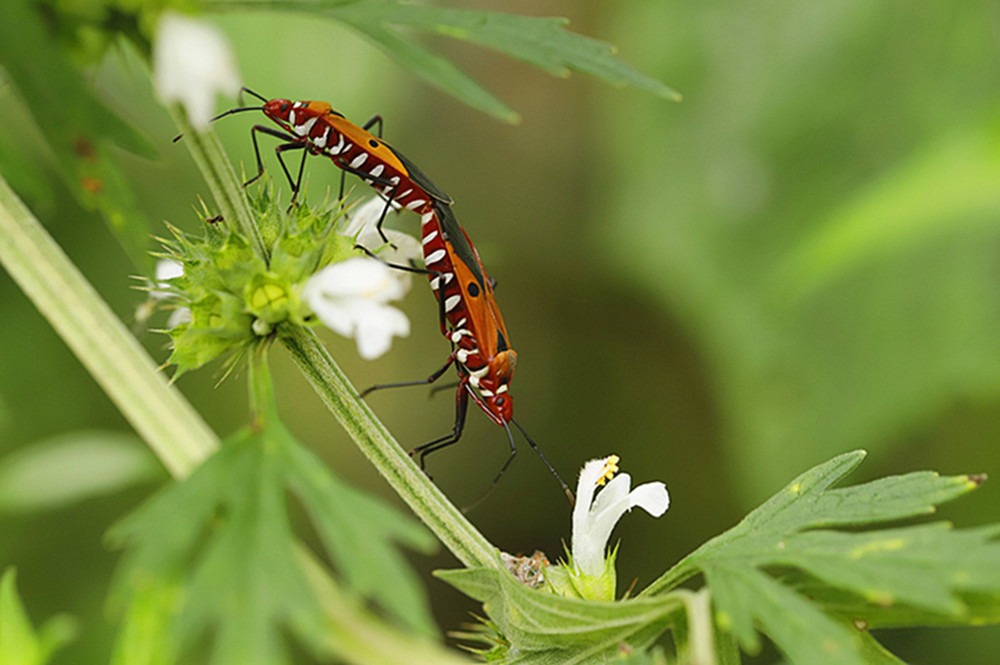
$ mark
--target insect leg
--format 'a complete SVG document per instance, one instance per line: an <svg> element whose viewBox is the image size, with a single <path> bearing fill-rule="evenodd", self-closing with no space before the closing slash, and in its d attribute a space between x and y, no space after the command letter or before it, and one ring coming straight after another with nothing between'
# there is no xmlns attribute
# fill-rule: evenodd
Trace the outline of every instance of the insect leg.
<svg viewBox="0 0 1000 665"><path fill-rule="evenodd" d="M382 138L383 125L383 118L377 114L372 116L372 117L361 127L367 131L371 129L374 125L378 125L378 132L377 134L379 138Z"/></svg>
<svg viewBox="0 0 1000 665"><path fill-rule="evenodd" d="M258 169L257 174L252 178L244 183L244 187L253 183L263 175L264 169L256 134L260 132L274 137L294 142L299 140L290 134L273 129L273 128L261 125L255 125L251 130L251 135L254 147L256 160ZM288 181L292 182L290 176Z"/></svg>
<svg viewBox="0 0 1000 665"><path fill-rule="evenodd" d="M422 380L376 385L369 387L359 394L359 397L364 398L373 391L388 388L405 387L431 384L440 378L445 372L454 362L454 356L450 356L447 362L441 367L436 370L428 377Z"/></svg>
<svg viewBox="0 0 1000 665"><path fill-rule="evenodd" d="M410 453L411 457L415 455L419 456L420 469L425 470L425 458L429 454L458 442L461 437L464 427L467 412L469 392L463 383L456 392L456 417L452 433L431 441L415 448Z"/></svg>

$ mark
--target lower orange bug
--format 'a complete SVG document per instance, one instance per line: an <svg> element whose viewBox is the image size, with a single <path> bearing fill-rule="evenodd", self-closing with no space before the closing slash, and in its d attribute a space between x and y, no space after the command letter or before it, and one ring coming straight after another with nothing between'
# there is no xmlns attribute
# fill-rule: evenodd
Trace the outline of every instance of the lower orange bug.
<svg viewBox="0 0 1000 665"><path fill-rule="evenodd" d="M511 453L480 501L494 488L515 457L517 450L509 425L513 423L542 460L572 502L572 492L521 425L513 418L513 400L508 390L517 361L517 354L510 345L508 334L493 292L493 282L488 276L477 252L448 205L436 201L422 216L422 243L426 270L394 265L398 269L428 274L431 288L435 291L439 306L441 331L451 343L452 351L446 363L424 380L373 386L363 392L362 397L377 389L428 384L439 379L453 363L460 375L456 393L456 416L452 432L415 448L410 453L419 457L420 466L424 470L427 455L459 441L463 433L469 398L482 409L491 420L506 429Z"/></svg>

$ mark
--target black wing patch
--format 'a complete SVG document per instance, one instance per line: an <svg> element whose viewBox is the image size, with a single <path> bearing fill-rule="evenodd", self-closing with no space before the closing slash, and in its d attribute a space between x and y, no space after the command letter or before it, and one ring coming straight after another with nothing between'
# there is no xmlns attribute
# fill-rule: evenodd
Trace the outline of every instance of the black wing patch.
<svg viewBox="0 0 1000 665"><path fill-rule="evenodd" d="M384 144L399 160L406 167L410 179L436 200L446 205L451 205L454 201L450 196L438 187L414 164L407 158L397 150L388 144Z"/></svg>
<svg viewBox="0 0 1000 665"><path fill-rule="evenodd" d="M485 280L478 261L466 235L451 210L449 206L436 201L434 208L444 238L451 246L455 254L471 271L479 284L481 290L485 290Z"/></svg>

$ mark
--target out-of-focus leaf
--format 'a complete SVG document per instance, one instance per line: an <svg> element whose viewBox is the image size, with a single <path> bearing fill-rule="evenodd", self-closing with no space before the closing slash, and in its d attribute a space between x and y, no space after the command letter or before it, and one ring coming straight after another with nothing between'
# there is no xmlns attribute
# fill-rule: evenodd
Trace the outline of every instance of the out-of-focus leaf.
<svg viewBox="0 0 1000 665"><path fill-rule="evenodd" d="M869 613L901 604L968 624L974 619L963 598L975 594L1000 596L1000 544L994 541L1000 526L958 531L943 523L874 531L834 531L831 527L856 527L932 513L937 504L952 500L978 487L982 479L966 476L944 477L925 472L911 473L844 488L832 487L859 464L865 453L858 451L841 455L802 474L729 531L708 542L651 585L640 597L668 588L699 571L705 575L719 626L733 634L747 651L756 652L760 646L757 629L768 635L794 663L865 663L865 647L856 632L826 612L832 604L824 594L802 594L782 582L798 582L795 577L773 578L767 571L790 568L803 571L832 589L846 590L856 598L849 619L868 621Z"/></svg>
<svg viewBox="0 0 1000 665"><path fill-rule="evenodd" d="M885 605L874 604L860 594L831 586L808 574L795 570L789 570L777 576L781 583L822 606L829 613L849 621L856 622L865 629L894 628L913 626L937 626L988 625L1000 623L1000 594L956 592L955 596L960 599L965 609L961 614L944 614L906 604L902 602Z"/></svg>
<svg viewBox="0 0 1000 665"><path fill-rule="evenodd" d="M688 104L673 108L668 119L658 107L609 96L602 100L603 123L597 138L615 184L581 227L592 231L588 260L607 263L602 270L626 280L642 311L660 308L696 349L698 372L713 416L711 429L695 437L718 436L737 498L752 507L800 470L848 449L864 447L879 461L913 441L948 436L936 426L969 418L981 423L1000 393L1000 297L995 269L1000 263L1000 214L990 223L975 200L988 180L967 171L976 164L996 173L984 159L990 148L966 145L971 163L953 163L951 173L969 175L972 185L951 182L947 169L938 169L954 196L915 164L946 153L945 146L978 136L987 141L1000 99L991 53L995 40L984 27L989 1L976 0L957 9L941 5L918 16L891 5L865 3L729 6L721 13L696 4L647 3L641 12L607 12L609 37L643 39L644 56L684 78ZM903 239L905 218L885 208L885 215L900 223L857 261L842 255L838 269L794 300L795 285L780 282L790 257L830 222L875 201L875 187L905 189L894 171L922 177L924 192L914 191L915 201L950 202L957 208L917 214L922 229ZM646 393L662 385L657 371L635 387ZM961 38L940 29L954 19ZM909 203L895 196L892 201L910 211ZM893 67L892 76L879 76L882 67Z"/></svg>
<svg viewBox="0 0 1000 665"><path fill-rule="evenodd" d="M94 497L109 494L128 487L162 477L162 468L147 447L134 435L115 432L85 431L58 436L38 442L0 459L0 511L15 512L58 508Z"/></svg>
<svg viewBox="0 0 1000 665"><path fill-rule="evenodd" d="M110 661L110 665L168 665L176 661L176 644L171 638L169 630L171 613L180 603L180 588L178 584L165 579L152 576L134 575L132 579L132 596L128 611L120 628Z"/></svg>
<svg viewBox="0 0 1000 665"><path fill-rule="evenodd" d="M25 0L10 0L4 6L4 20L0 22L0 62L14 86L23 98L61 165L67 184L84 206L101 212L137 266L148 267L149 226L113 157L114 145L147 157L152 156L152 149L147 141L96 98L41 20L37 6Z"/></svg>
<svg viewBox="0 0 1000 665"><path fill-rule="evenodd" d="M353 26L402 63L433 84L464 102L508 122L518 122L519 115L454 65L419 45L399 28L408 28L442 35L488 47L536 66L553 75L566 76L572 71L588 74L616 85L637 87L668 99L679 100L681 95L665 84L641 74L614 57L616 49L609 44L564 30L568 20L563 18L533 17L494 12L428 7L392 0L360 0L352 3L339 0L316 0L306 3L285 2L281 0L217 0L211 4L220 7L244 7L304 10L314 10Z"/></svg>
<svg viewBox="0 0 1000 665"><path fill-rule="evenodd" d="M813 229L794 247L774 277L774 289L802 299L862 262L913 244L926 243L931 238L957 232L956 225L996 225L1000 215L1000 125L995 120L981 126L958 128L921 150L832 214L829 220Z"/></svg>
<svg viewBox="0 0 1000 665"><path fill-rule="evenodd" d="M156 612L133 589L176 587L180 601L176 607L161 606L161 613L175 612L168 645L182 655L208 631L214 632L213 665L271 665L286 658L282 635L293 619L322 613L302 567L287 513L287 489L291 489L302 501L329 547L328 551L345 584L358 586L351 590L376 601L404 625L428 632L431 625L420 590L403 557L396 553L394 540L426 546L427 541L410 522L333 478L320 461L307 454L273 414L260 432L244 431L226 441L219 451L183 482L171 486L109 531L112 543L129 547L116 588L118 602L129 602L127 625L137 625L133 612ZM344 539L331 546L334 537Z"/></svg>
<svg viewBox="0 0 1000 665"><path fill-rule="evenodd" d="M366 597L374 598L380 605L424 634L432 635L435 631L430 619L420 581L397 548L386 545L396 540L413 549L424 552L432 552L435 542L428 531L383 503L347 485L325 470L323 462L307 449L296 445L286 447L291 489L301 500L328 550L343 572L349 587Z"/></svg>
<svg viewBox="0 0 1000 665"><path fill-rule="evenodd" d="M76 621L67 615L58 615L49 619L37 634L33 628L17 592L16 585L16 570L9 567L0 578L0 662L4 665L43 665L48 662L55 651L73 639L76 633Z"/></svg>

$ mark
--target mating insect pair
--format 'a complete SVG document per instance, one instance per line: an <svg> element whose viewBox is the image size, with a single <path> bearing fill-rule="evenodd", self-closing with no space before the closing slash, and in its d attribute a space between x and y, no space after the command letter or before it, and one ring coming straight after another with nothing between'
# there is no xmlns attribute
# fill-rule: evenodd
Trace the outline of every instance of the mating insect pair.
<svg viewBox="0 0 1000 665"><path fill-rule="evenodd" d="M410 455L417 455L423 470L427 455L459 441L463 433L469 398L495 423L505 428L512 451L490 486L494 488L518 452L508 423L515 425L573 501L572 493L524 429L513 417L513 400L508 390L517 359L493 292L493 285L473 244L451 210L452 199L402 154L368 131L376 125L381 135L382 119L376 115L363 126L355 125L325 102L269 99L245 88L246 92L263 101L262 106L238 107L218 115L212 120L247 111L261 111L281 128L255 124L251 131L258 171L246 184L261 178L264 169L257 138L260 133L283 140L274 150L292 189L293 202L300 189L307 155L326 155L342 170L341 197L347 172L361 178L387 200L376 227L384 241L389 242L381 228L386 214L394 203L420 215L425 269L396 265L391 267L427 275L438 302L440 329L453 348L446 363L425 380L372 386L362 396L377 389L434 383L454 363L459 376L456 398L456 415L452 432L415 448ZM295 179L283 159L284 152L302 150L302 157Z"/></svg>

